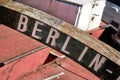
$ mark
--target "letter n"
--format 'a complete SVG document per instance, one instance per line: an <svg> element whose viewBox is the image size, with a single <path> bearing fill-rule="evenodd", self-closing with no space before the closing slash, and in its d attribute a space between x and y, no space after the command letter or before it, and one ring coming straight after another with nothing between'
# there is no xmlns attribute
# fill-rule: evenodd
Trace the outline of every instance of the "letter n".
<svg viewBox="0 0 120 80"><path fill-rule="evenodd" d="M92 61L89 66L90 67L92 67L94 64L94 69L96 72L100 69L107 59L104 57L103 56L100 60L101 55L99 54L97 54Z"/></svg>

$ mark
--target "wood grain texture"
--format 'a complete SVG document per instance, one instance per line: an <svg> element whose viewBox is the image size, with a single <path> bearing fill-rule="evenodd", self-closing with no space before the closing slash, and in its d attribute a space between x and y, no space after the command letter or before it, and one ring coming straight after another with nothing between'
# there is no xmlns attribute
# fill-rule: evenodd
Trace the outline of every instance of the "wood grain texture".
<svg viewBox="0 0 120 80"><path fill-rule="evenodd" d="M81 30L75 27L74 26L67 23L62 20L55 18L55 17L48 14L39 10L33 8L23 4L18 3L19 2L17 2L12 1L8 2L2 5L10 9L14 10L18 12L26 15L36 19L42 21L47 24L64 33L79 41L80 42L81 42L86 45L95 50L99 53L106 57L120 66L120 52L112 48L106 44L97 39L94 38L88 34Z"/></svg>

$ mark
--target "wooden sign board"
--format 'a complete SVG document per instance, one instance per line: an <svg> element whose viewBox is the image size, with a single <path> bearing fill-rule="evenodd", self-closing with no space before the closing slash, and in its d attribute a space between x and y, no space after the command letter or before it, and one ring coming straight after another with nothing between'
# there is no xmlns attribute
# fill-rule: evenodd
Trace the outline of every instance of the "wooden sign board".
<svg viewBox="0 0 120 80"><path fill-rule="evenodd" d="M12 1L5 4L2 5L4 6L0 6L0 23L5 25L24 34L37 40L38 41L43 43L49 46L62 53L73 60L92 72L93 74L97 75L100 79L109 80L120 80L120 52L117 51L109 46L108 46L100 41L91 37L90 35L80 30L65 22L54 17L43 12L27 6L19 3L15 2Z"/></svg>

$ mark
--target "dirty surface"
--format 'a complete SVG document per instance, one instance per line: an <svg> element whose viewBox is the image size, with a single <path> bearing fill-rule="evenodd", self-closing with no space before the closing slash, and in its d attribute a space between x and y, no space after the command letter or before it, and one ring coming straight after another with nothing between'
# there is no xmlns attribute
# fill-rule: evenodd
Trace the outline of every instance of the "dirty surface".
<svg viewBox="0 0 120 80"><path fill-rule="evenodd" d="M59 60L62 61L61 64L62 67L59 66L53 62L50 63L43 66L42 64L43 64L47 57L49 53L49 51L52 51L60 55L63 55L50 48L45 48L47 49L44 49L28 56L21 59L15 61L11 63L4 66L5 67L0 68L0 80L42 80L46 78L62 72L66 73L63 75L58 79L53 79L56 80L74 80L72 79L79 80L86 80L86 79L90 80L100 80L97 77L81 66L70 59L69 58L61 59L58 58L57 61L59 64ZM3 61L19 54L27 51L36 47L36 46L40 46L44 44L38 43L38 42L19 33L13 30L8 28L8 27L1 25L0 26L0 55L1 61ZM81 77L85 77L83 78ZM66 70L67 69L69 70Z"/></svg>

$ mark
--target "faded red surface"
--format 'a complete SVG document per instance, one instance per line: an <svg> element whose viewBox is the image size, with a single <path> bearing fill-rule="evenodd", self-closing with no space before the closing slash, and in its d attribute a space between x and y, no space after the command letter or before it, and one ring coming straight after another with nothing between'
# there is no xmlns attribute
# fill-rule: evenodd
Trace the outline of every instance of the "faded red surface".
<svg viewBox="0 0 120 80"><path fill-rule="evenodd" d="M91 35L97 38L99 38L101 34L102 34L105 29L97 28L99 29L93 30L91 33L93 34ZM103 21L102 23L101 21L100 26L105 26L106 25Z"/></svg>
<svg viewBox="0 0 120 80"><path fill-rule="evenodd" d="M59 55L63 55L62 54L48 47L35 53L23 58L6 65L4 67L0 68L0 80L42 80L46 78L57 74L62 72L66 73L63 75L59 77L61 78L51 79L54 80L86 80L86 79L90 80L100 80L97 77L87 70L81 66L70 59L68 58L62 58L64 59L58 58L57 57L56 62L60 63L62 67L61 67L54 63L54 61L47 64L43 65L44 61L45 61L49 54L49 51L51 51ZM9 28L3 25L0 25L0 61L3 62L9 59L18 55L35 48L39 46L40 46L44 45L30 38L25 36L20 33ZM83 78L81 77L85 77Z"/></svg>
<svg viewBox="0 0 120 80"><path fill-rule="evenodd" d="M16 31L2 25L0 25L0 62L3 62L11 58L23 53L39 46L40 46L44 45L28 37L23 35Z"/></svg>

